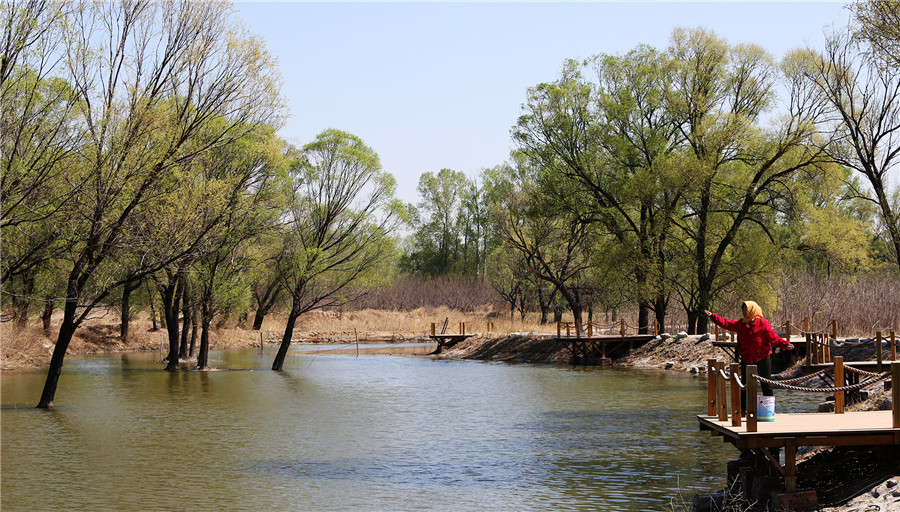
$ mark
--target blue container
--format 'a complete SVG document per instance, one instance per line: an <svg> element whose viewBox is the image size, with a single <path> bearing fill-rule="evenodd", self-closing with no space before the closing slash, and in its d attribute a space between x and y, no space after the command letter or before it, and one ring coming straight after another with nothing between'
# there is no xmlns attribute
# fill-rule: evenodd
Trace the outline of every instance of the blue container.
<svg viewBox="0 0 900 512"><path fill-rule="evenodd" d="M757 399L757 417L758 421L774 421L775 409L775 396L759 396Z"/></svg>

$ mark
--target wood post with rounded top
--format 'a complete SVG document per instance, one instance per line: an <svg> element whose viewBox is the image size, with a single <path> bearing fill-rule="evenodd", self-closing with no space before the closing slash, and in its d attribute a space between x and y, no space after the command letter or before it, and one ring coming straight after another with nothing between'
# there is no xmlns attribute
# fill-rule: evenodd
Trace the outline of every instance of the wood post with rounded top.
<svg viewBox="0 0 900 512"><path fill-rule="evenodd" d="M732 426L740 427L741 423L740 390L740 384L738 380L740 377L740 363L730 363L730 373L731 377L730 382L731 392Z"/></svg>
<svg viewBox="0 0 900 512"><path fill-rule="evenodd" d="M716 377L717 359L708 359L707 364L708 390L708 405L707 416L716 416Z"/></svg>
<svg viewBox="0 0 900 512"><path fill-rule="evenodd" d="M747 365L747 375L745 381L746 390L747 422L747 432L757 432L758 412L757 396L758 392L758 383L755 377L758 372L757 365Z"/></svg>
<svg viewBox="0 0 900 512"><path fill-rule="evenodd" d="M717 402L718 420L724 422L728 420L728 414L726 389L725 380L722 376L722 372L724 371L725 365L723 361L717 361L716 367L717 375L716 374L717 380Z"/></svg>
<svg viewBox="0 0 900 512"><path fill-rule="evenodd" d="M843 356L834 356L834 384L836 388L844 387L844 373ZM835 391L835 414L844 414L845 399L844 391Z"/></svg>

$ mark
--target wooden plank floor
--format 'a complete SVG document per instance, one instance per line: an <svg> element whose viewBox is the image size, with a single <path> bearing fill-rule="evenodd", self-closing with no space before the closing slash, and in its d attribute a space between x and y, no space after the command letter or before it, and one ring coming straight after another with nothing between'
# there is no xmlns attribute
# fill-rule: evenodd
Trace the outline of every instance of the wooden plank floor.
<svg viewBox="0 0 900 512"><path fill-rule="evenodd" d="M873 434L895 434L900 444L900 428L892 428L893 420L891 411L867 411L863 412L847 412L843 414L825 413L801 413L795 414L775 413L775 421L758 421L756 432L747 432L747 422L743 421L739 427L731 427L731 419L720 421L717 416L698 416L701 425L727 436L737 438L768 437L808 437L862 435Z"/></svg>
<svg viewBox="0 0 900 512"><path fill-rule="evenodd" d="M869 371L875 371L878 365L877 361L844 361L844 366L850 366L859 369ZM810 368L818 370L832 367L833 363L814 363L810 365L804 365L804 367ZM889 371L892 361L888 359L884 359L882 362L882 371Z"/></svg>

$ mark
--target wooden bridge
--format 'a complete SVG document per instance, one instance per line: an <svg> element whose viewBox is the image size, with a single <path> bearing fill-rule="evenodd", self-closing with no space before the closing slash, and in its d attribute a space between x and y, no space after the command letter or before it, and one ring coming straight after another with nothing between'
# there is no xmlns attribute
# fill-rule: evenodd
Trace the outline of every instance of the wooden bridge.
<svg viewBox="0 0 900 512"><path fill-rule="evenodd" d="M571 354L572 363L583 362L600 358L601 363L608 364L612 359L628 355L630 351L643 345L657 336L653 334L627 334L627 325L623 319L619 325L619 334L594 335L594 326L589 322L583 335L572 323L557 323L557 331L555 340L568 346Z"/></svg>
<svg viewBox="0 0 900 512"><path fill-rule="evenodd" d="M708 414L698 416L700 428L721 437L741 451L741 459L734 461L763 474L766 467L779 485L783 482L784 493L772 493L773 499L782 500L772 505L779 509L805 510L810 500L810 491L798 491L796 456L798 447L809 446L821 447L844 446L900 446L900 362L891 362L889 373L871 373L843 364L842 358L837 357L831 366L813 374L787 381L772 381L758 377L755 366L748 366L746 385L746 420L742 419L740 404L741 382L738 363L731 364L726 372L725 363L719 360L709 360L707 365L708 383ZM757 407L758 384L763 381L777 387L793 390L824 392L833 392L835 396L835 413L776 414L773 421L759 422ZM891 411L844 412L844 393L891 379L893 407ZM816 377L826 372L833 372L835 388L802 388L793 384ZM844 374L849 371L865 376L863 381L853 385L844 385ZM729 486L738 477L732 471L729 463ZM784 465L779 460L780 449L784 449ZM728 395L732 399L729 412Z"/></svg>
<svg viewBox="0 0 900 512"><path fill-rule="evenodd" d="M458 334L446 334L447 323L447 319L445 319L441 333L436 333L436 324L431 322L431 333L429 337L438 343L437 348L430 354L440 354L444 348L449 348L471 337L476 336L476 334L465 334L465 322L460 322Z"/></svg>

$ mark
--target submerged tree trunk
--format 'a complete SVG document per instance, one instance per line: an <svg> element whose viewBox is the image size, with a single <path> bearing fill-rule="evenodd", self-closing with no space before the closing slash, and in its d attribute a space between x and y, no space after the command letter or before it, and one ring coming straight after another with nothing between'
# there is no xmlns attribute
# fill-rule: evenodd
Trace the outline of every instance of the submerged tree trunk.
<svg viewBox="0 0 900 512"><path fill-rule="evenodd" d="M197 367L201 370L208 370L209 334L210 326L213 316L210 308L207 302L204 301L201 307L202 311L200 315L201 330L200 337L200 346L198 356L198 362Z"/></svg>
<svg viewBox="0 0 900 512"><path fill-rule="evenodd" d="M158 284L158 288L162 299L162 308L166 323L166 327L169 346L167 361L166 371L173 371L178 369L179 361L179 334L178 323L180 291L179 285L180 281L172 271L166 270L168 282Z"/></svg>
<svg viewBox="0 0 900 512"><path fill-rule="evenodd" d="M52 407L67 348L77 328L76 320L77 302L75 299L68 299L65 304L63 321L62 322L50 363L47 376L40 400L37 406L39 408L47 408Z"/></svg>
<svg viewBox="0 0 900 512"><path fill-rule="evenodd" d="M283 364L290 346L292 340L294 328L299 314L296 307L293 307L289 314L284 332L279 349L273 362L272 370L277 371L283 370Z"/></svg>

